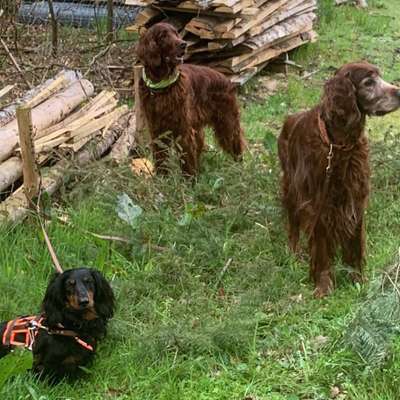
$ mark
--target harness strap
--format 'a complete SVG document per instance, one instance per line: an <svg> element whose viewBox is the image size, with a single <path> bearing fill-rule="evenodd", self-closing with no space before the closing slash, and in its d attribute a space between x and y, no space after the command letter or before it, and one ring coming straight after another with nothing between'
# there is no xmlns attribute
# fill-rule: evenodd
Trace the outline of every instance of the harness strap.
<svg viewBox="0 0 400 400"><path fill-rule="evenodd" d="M42 324L42 322L45 318L41 315L37 316L28 316L8 321L2 339L2 343L4 346L23 347L32 350L36 337L40 329L46 330L51 335L57 335L71 337L81 346L90 351L94 351L94 347L78 337L77 332L71 330L61 329L50 329Z"/></svg>
<svg viewBox="0 0 400 400"><path fill-rule="evenodd" d="M2 344L5 346L22 346L31 350L35 339L41 325L41 323L44 318L40 315L38 316L29 316L15 319L8 322L2 338Z"/></svg>

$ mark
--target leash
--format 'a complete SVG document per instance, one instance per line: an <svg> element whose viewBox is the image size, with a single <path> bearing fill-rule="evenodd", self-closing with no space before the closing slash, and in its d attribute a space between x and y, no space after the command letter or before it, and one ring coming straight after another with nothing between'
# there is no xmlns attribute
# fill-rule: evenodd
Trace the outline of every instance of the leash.
<svg viewBox="0 0 400 400"><path fill-rule="evenodd" d="M51 242L47 233L44 224L38 212L38 216L39 220L42 230L47 247L51 257L52 261L57 273L62 274L63 270L59 261L56 254Z"/></svg>
<svg viewBox="0 0 400 400"><path fill-rule="evenodd" d="M40 206L41 198L41 182L40 180L39 189L39 194L37 199L37 203L35 204L32 202L36 212L42 231L44 236L45 242L51 258L52 260L53 265L57 273L62 274L63 270L51 242L44 225L43 220L41 216Z"/></svg>

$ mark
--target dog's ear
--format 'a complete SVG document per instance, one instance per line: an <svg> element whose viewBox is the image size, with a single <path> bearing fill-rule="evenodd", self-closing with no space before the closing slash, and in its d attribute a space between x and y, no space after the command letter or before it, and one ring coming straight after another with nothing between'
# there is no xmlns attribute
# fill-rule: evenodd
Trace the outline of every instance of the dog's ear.
<svg viewBox="0 0 400 400"><path fill-rule="evenodd" d="M94 269L91 269L91 273L95 282L95 292L94 296L95 306L96 311L99 316L104 319L109 319L113 316L114 312L115 304L115 298L111 287L108 282L100 272Z"/></svg>
<svg viewBox="0 0 400 400"><path fill-rule="evenodd" d="M142 64L151 68L158 68L161 64L161 56L159 47L156 42L151 31L146 31L141 37L137 46L136 51L137 57Z"/></svg>
<svg viewBox="0 0 400 400"><path fill-rule="evenodd" d="M42 305L42 312L44 312L48 326L52 327L55 326L63 321L63 314L62 312L65 306L64 303L64 286L63 284L64 280L62 274L57 273L53 276L48 285Z"/></svg>
<svg viewBox="0 0 400 400"><path fill-rule="evenodd" d="M324 86L324 92L322 98L322 111L325 117L328 121L332 121L333 125L349 130L360 123L361 113L357 104L356 90L352 82L347 74L343 74L337 73L335 76L327 81Z"/></svg>

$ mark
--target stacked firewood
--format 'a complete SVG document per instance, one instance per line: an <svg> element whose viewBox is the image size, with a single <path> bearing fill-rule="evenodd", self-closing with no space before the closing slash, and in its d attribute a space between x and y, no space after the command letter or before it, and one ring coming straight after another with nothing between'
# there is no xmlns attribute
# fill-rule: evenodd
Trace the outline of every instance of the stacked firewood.
<svg viewBox="0 0 400 400"><path fill-rule="evenodd" d="M32 141L37 165L52 168L62 161L63 166L66 160L71 159L82 160L86 162L100 155L114 144L127 128L127 119L130 114L127 106L119 106L115 92L109 91L103 91L94 97L94 88L91 83L73 71L63 71L54 78L28 92L20 99L3 108L1 106L14 87L8 86L0 90L0 201L13 193L20 187L23 168L19 145L19 137L18 122L16 116L17 106L22 105L31 109L33 134ZM92 147L98 154L92 157L92 153L87 150ZM0 204L0 212L2 211L9 199ZM124 129L120 129L122 121L125 125Z"/></svg>
<svg viewBox="0 0 400 400"><path fill-rule="evenodd" d="M262 69L273 59L305 43L315 40L316 34L313 29L313 24L316 18L315 12L317 5L316 0L188 0L184 1L176 0L146 0L148 5L139 13L134 25L127 30L140 30L162 20L170 22L178 29L189 44L187 56L188 61L210 66L228 75L233 82L242 84Z"/></svg>

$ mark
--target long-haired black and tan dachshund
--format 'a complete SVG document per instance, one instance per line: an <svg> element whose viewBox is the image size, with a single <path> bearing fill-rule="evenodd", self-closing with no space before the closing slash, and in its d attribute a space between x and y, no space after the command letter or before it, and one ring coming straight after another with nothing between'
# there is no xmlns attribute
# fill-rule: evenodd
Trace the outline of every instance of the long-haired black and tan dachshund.
<svg viewBox="0 0 400 400"><path fill-rule="evenodd" d="M47 377L55 383L64 377L75 377L82 367L88 364L94 356L98 339L105 337L108 320L113 316L115 304L114 295L110 286L101 273L94 269L86 268L77 268L68 270L54 276L48 285L42 305L42 312L38 315L18 318L0 324L0 359L16 346L23 346L33 351L33 372L42 377Z"/></svg>

